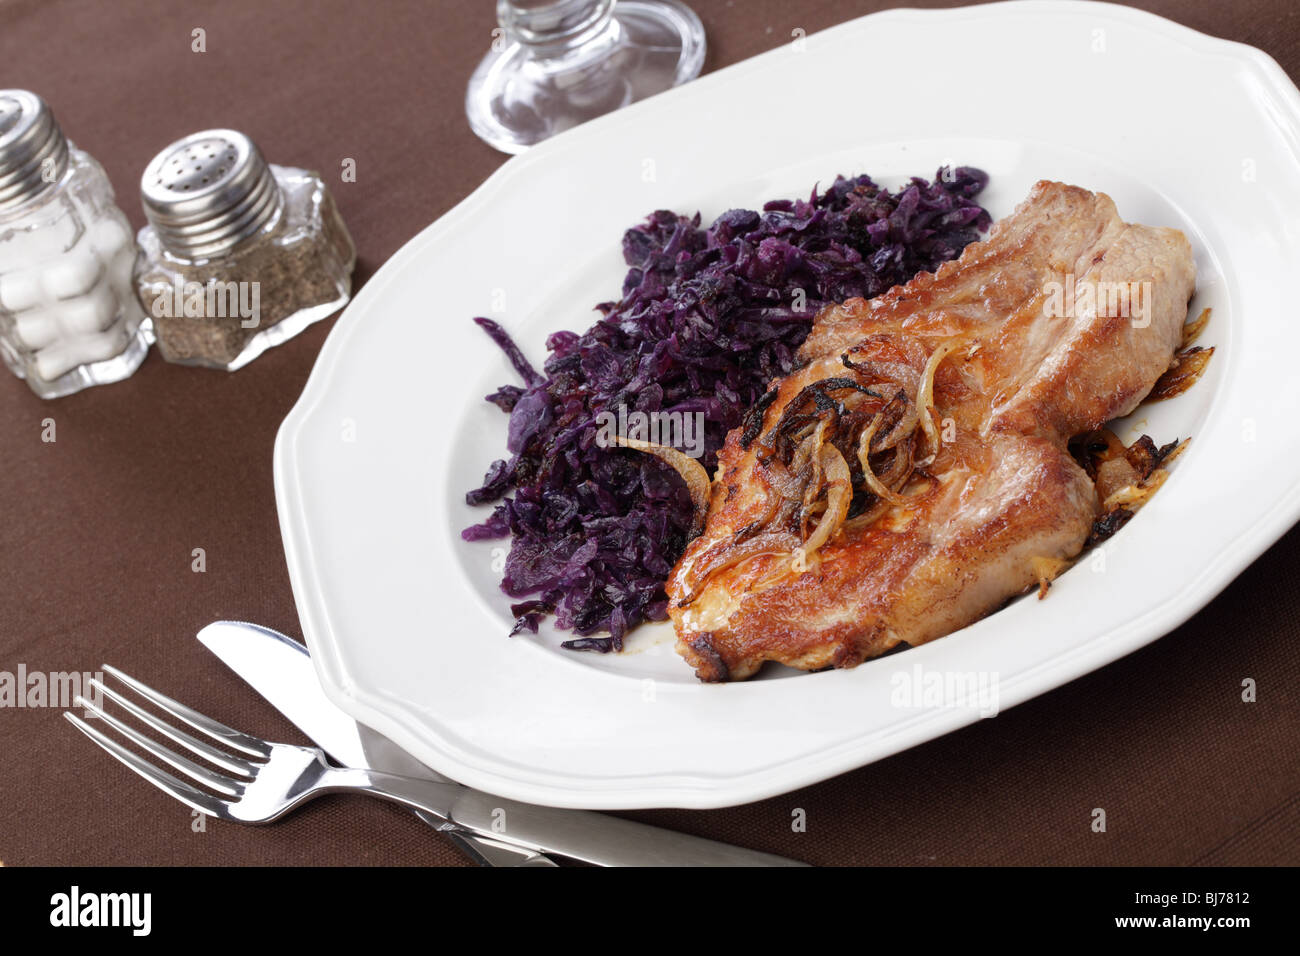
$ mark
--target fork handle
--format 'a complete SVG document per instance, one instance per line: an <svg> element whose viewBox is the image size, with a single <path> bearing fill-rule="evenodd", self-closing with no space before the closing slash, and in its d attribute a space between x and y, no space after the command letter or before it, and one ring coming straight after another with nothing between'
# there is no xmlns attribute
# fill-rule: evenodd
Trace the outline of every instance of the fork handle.
<svg viewBox="0 0 1300 956"><path fill-rule="evenodd" d="M441 816L485 837L601 866L805 866L789 859L663 829L595 812L544 807L502 799L455 784L354 768L338 771L322 780L323 789L359 790Z"/></svg>

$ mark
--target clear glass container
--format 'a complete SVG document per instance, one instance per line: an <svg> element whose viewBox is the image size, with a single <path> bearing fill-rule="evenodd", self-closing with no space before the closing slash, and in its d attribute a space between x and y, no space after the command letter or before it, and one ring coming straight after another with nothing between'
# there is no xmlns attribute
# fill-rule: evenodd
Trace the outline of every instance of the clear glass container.
<svg viewBox="0 0 1300 956"><path fill-rule="evenodd" d="M706 54L706 37L699 17L681 0L497 0L498 24L492 47L471 76L466 95L466 112L474 132L492 146L507 153L520 153L542 140L594 118L694 79L700 73Z"/></svg>
<svg viewBox="0 0 1300 956"><path fill-rule="evenodd" d="M0 352L6 365L42 398L53 398L129 377L142 362L149 346L149 330L133 290L132 272L136 251L128 220L115 203L114 192L102 167L90 156L65 141L39 98L23 91L0 91L0 129L0 267ZM6 147L15 147L12 137L31 119L33 110L44 111L50 127L44 146L15 148L4 164ZM22 183L24 164L35 173Z"/></svg>
<svg viewBox="0 0 1300 956"><path fill-rule="evenodd" d="M228 130L198 133L165 150L145 173L141 188L150 224L139 232L135 282L139 301L153 323L154 338L164 359L176 363L234 370L341 308L349 301L356 249L321 176L309 170L266 164L248 138Z"/></svg>

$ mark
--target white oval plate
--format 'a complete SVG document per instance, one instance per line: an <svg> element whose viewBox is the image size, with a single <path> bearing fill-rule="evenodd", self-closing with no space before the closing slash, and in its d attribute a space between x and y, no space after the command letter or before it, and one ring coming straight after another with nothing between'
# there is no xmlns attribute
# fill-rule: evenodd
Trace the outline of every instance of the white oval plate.
<svg viewBox="0 0 1300 956"><path fill-rule="evenodd" d="M468 198L402 248L363 289L332 331L301 398L281 428L274 453L277 501L297 606L317 670L330 699L437 770L468 785L527 802L586 808L721 807L789 791L897 752L1058 686L1160 637L1197 611L1300 517L1300 380L1293 371L1299 321L1290 284L1300 252L1300 94L1268 56L1127 8L1095 3L1023 2L938 12L894 11L843 24L574 130L509 161ZM459 530L487 516L462 497L504 451L506 417L480 397L515 376L471 316L494 313L540 366L546 333L591 325L590 305L616 297L623 275L620 234L654 208L702 212L705 223L724 209L807 192L837 174L869 173L889 186L948 162L981 166L993 179L981 202L1005 216L1039 178L1059 179L1112 194L1126 220L1184 228L1196 249L1200 280L1194 308L1215 308L1204 343L1218 347L1207 376L1185 396L1138 412L1126 436L1195 437L1165 486L1127 527L1059 580L1046 601L1025 599L947 638L848 670L792 675L779 669L746 684L700 685L672 650L668 625L641 628L620 656L560 652L555 633L509 639L509 601L497 589L501 542L463 544ZM967 707L925 697L928 681L965 675L988 682Z"/></svg>

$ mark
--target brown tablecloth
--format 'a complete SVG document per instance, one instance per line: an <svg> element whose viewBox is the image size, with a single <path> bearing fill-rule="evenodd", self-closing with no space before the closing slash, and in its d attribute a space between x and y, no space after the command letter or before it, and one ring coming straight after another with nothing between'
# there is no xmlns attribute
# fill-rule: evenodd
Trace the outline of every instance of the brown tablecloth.
<svg viewBox="0 0 1300 956"><path fill-rule="evenodd" d="M1300 532L1294 530L1186 626L1136 654L1041 698L937 741L805 790L747 806L710 812L663 810L627 814L653 823L822 864L1300 864L1300 593ZM0 373L0 479L5 511L0 530L0 671L84 671L111 662L232 725L289 741L301 736L194 640L195 631L212 620L233 617L261 622L300 637L275 511L270 457L277 426L298 396L333 320L329 320L232 375L169 365L153 352L131 380L52 402L41 402L17 379ZM144 163L170 140L200 128L226 125L247 131L272 160L336 171L345 156L357 160L357 182L333 188L360 251L360 282L410 237L470 192L505 159L471 135L462 109L466 80L491 40L494 4L459 0L148 2L144 0L10 0L0 6L0 87L32 88L48 99L68 134L103 163L136 227L142 224L136 183ZM188 811L111 760L48 709L0 709L0 859L7 864L464 864L460 852L405 811L361 797L321 800L274 827L255 829L213 822L198 831ZM795 27L811 32L891 5L862 0L691 0L708 28L710 71L786 42ZM1300 79L1300 12L1290 0L1167 0L1137 4L1200 30L1260 46ZM1095 807L1107 810L1107 832L1095 834L1089 825ZM1257 681L1258 701L1241 701L1244 678ZM195 28L206 30L207 53L190 50ZM206 573L191 571L192 549L206 552ZM57 422L57 442L40 440L46 417ZM796 808L806 812L806 831L791 829Z"/></svg>

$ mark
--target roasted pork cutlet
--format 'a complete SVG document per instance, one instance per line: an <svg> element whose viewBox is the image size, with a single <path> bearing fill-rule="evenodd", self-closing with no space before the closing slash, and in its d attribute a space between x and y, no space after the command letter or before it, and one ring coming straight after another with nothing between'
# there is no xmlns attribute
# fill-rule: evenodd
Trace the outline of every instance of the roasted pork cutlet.
<svg viewBox="0 0 1300 956"><path fill-rule="evenodd" d="M711 487L707 523L674 569L667 586L680 652L704 681L744 680L769 659L802 669L854 666L901 643L918 645L963 627L1038 583L1043 572L1080 553L1099 510L1096 488L1066 450L1069 438L1132 411L1171 364L1196 276L1190 245L1181 231L1123 223L1110 197L1059 183L1039 182L1016 211L956 259L870 301L854 299L819 313L793 373L777 383L726 440Z"/></svg>

